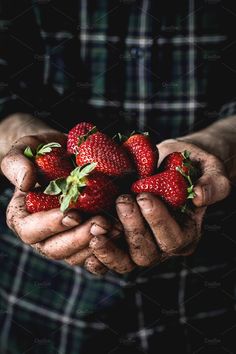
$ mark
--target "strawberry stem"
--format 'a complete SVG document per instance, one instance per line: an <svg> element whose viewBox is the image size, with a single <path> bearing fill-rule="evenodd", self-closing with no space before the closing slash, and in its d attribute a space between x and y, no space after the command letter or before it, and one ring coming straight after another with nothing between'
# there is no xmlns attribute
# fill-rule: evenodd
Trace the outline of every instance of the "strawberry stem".
<svg viewBox="0 0 236 354"><path fill-rule="evenodd" d="M189 160L190 158L191 152L187 151L189 150L185 150L181 153L184 159L185 160Z"/></svg>
<svg viewBox="0 0 236 354"><path fill-rule="evenodd" d="M122 143L126 141L128 138L128 136L122 134L118 132L118 133L113 136L112 139L114 140L119 142L117 143Z"/></svg>
<svg viewBox="0 0 236 354"><path fill-rule="evenodd" d="M86 134L83 135L78 138L78 146L79 146L84 142L86 141L89 136L97 132L97 128L95 125L93 128L89 130Z"/></svg>

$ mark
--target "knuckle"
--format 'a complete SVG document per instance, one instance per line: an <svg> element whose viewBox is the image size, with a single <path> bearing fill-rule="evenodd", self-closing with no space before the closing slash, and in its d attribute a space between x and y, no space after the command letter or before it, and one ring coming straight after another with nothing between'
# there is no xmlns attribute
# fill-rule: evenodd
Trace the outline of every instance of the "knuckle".
<svg viewBox="0 0 236 354"><path fill-rule="evenodd" d="M231 189L231 185L230 181L227 177L223 175L222 178L222 184L224 187L224 189L227 195L230 193Z"/></svg>
<svg viewBox="0 0 236 354"><path fill-rule="evenodd" d="M76 265L79 263L75 261L75 259L66 258L65 261L67 263L72 266Z"/></svg>
<svg viewBox="0 0 236 354"><path fill-rule="evenodd" d="M218 158L215 156L211 154L208 154L207 159L209 164L213 165L214 166L218 166L220 162Z"/></svg>
<svg viewBox="0 0 236 354"><path fill-rule="evenodd" d="M98 216L94 216L91 220L91 223L94 223L100 225L108 225L108 222L105 217L104 217L100 215L96 215Z"/></svg>
<svg viewBox="0 0 236 354"><path fill-rule="evenodd" d="M40 246L41 253L48 257L48 258L56 260L60 260L66 257L57 249L52 247L49 248L44 246Z"/></svg>
<svg viewBox="0 0 236 354"><path fill-rule="evenodd" d="M132 260L133 258L134 263L138 266L145 267L150 266L152 262L152 260L148 257L137 255L133 255Z"/></svg>
<svg viewBox="0 0 236 354"><path fill-rule="evenodd" d="M6 222L8 227L12 230L16 229L15 228L14 226L15 220L14 214L12 212L11 206L8 206L6 213Z"/></svg>
<svg viewBox="0 0 236 354"><path fill-rule="evenodd" d="M20 222L19 220L15 225L15 229L17 234L20 238L25 244L30 244L27 233L27 230L26 233L21 223Z"/></svg>
<svg viewBox="0 0 236 354"><path fill-rule="evenodd" d="M167 243L167 242L160 244L160 247L163 252L170 255L171 254L179 254L181 249L184 247L185 247L186 243L184 241L182 237L174 237L176 238L171 238L171 241Z"/></svg>
<svg viewBox="0 0 236 354"><path fill-rule="evenodd" d="M113 270L118 273L120 274L124 274L128 273L132 271L134 267L132 264L125 264L122 266L116 267L112 267L114 268Z"/></svg>
<svg viewBox="0 0 236 354"><path fill-rule="evenodd" d="M15 221L15 231L20 238L25 244L30 245L36 243L36 242L32 234L27 231L27 227L25 227L24 222L20 220L19 219L16 223Z"/></svg>
<svg viewBox="0 0 236 354"><path fill-rule="evenodd" d="M167 223L166 219L162 218L159 218L159 219L155 216L154 218L150 218L148 221L149 225L156 230L161 229L165 229L167 224Z"/></svg>
<svg viewBox="0 0 236 354"><path fill-rule="evenodd" d="M25 245L30 245L34 243L30 236L26 233L24 231L23 233L21 229L17 228L17 235L19 236L23 243L27 244Z"/></svg>

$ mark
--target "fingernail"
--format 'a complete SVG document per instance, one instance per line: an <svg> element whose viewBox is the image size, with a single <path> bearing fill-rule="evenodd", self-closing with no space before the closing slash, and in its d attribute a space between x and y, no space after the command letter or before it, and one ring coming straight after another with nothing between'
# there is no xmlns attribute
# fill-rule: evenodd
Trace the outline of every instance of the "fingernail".
<svg viewBox="0 0 236 354"><path fill-rule="evenodd" d="M153 206L153 204L151 200L146 198L137 198L137 201L139 205L141 208L142 209L146 211L152 210Z"/></svg>
<svg viewBox="0 0 236 354"><path fill-rule="evenodd" d="M21 187L23 182L25 178L26 173L25 169L21 170L20 170L17 175L16 179L17 185Z"/></svg>
<svg viewBox="0 0 236 354"><path fill-rule="evenodd" d="M97 236L105 234L109 231L105 229L99 225L94 223L91 227L90 232L92 235Z"/></svg>
<svg viewBox="0 0 236 354"><path fill-rule="evenodd" d="M68 215L66 216L62 219L62 223L64 226L71 227L78 226L80 223L80 221L75 219Z"/></svg>
<svg viewBox="0 0 236 354"><path fill-rule="evenodd" d="M132 202L118 202L117 205L119 211L122 216L127 217L125 216L129 216L133 213L134 207Z"/></svg>

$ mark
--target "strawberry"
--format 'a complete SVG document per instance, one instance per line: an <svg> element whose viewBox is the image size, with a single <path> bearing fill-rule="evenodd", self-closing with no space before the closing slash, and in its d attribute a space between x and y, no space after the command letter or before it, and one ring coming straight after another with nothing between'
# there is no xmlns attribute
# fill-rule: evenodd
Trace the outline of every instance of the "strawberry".
<svg viewBox="0 0 236 354"><path fill-rule="evenodd" d="M163 161L160 167L163 170L176 170L177 167L182 169L183 172L187 175L191 174L193 169L193 165L190 159L190 154L189 152L185 150L184 152L174 152L166 156L166 157Z"/></svg>
<svg viewBox="0 0 236 354"><path fill-rule="evenodd" d="M52 209L61 207L60 206L59 197L57 196L44 194L41 188L36 188L35 190L28 192L25 199L26 207L27 211L30 213L34 213L42 211L46 211Z"/></svg>
<svg viewBox="0 0 236 354"><path fill-rule="evenodd" d="M132 171L132 165L126 153L121 146L117 145L112 139L103 133L98 132L88 136L86 140L79 146L78 153L76 156L76 162L78 166L82 166L89 163L96 163L96 171L103 173L109 176L122 176L128 172Z"/></svg>
<svg viewBox="0 0 236 354"><path fill-rule="evenodd" d="M33 158L35 163L38 168L39 182L43 184L52 180L59 178L67 177L73 169L73 165L67 152L59 143L54 142L44 145L40 144L34 153L30 147L27 147L24 152L24 155L30 158Z"/></svg>
<svg viewBox="0 0 236 354"><path fill-rule="evenodd" d="M157 151L152 144L148 136L148 133L144 133L140 134L134 133L123 143L123 147L125 148L134 164L136 168L138 174L140 178L144 178L150 176L154 173L157 163Z"/></svg>
<svg viewBox="0 0 236 354"><path fill-rule="evenodd" d="M149 192L154 194L162 198L172 207L177 208L184 206L187 200L194 197L193 189L193 185L189 185L188 179L182 175L179 171L173 170L167 170L160 173L137 181L131 186L131 190L135 193Z"/></svg>
<svg viewBox="0 0 236 354"><path fill-rule="evenodd" d="M68 153L74 154L78 152L78 146L83 140L91 131L95 132L96 128L94 125L94 124L87 122L83 122L79 123L69 131L67 141L67 149Z"/></svg>
<svg viewBox="0 0 236 354"><path fill-rule="evenodd" d="M44 192L55 196L60 194L61 211L63 212L70 208L76 208L86 213L95 214L104 211L108 211L112 206L118 194L118 189L114 183L106 176L97 172L90 173L96 169L96 164L93 163L85 166L75 168L67 178L68 179L59 179L51 182Z"/></svg>

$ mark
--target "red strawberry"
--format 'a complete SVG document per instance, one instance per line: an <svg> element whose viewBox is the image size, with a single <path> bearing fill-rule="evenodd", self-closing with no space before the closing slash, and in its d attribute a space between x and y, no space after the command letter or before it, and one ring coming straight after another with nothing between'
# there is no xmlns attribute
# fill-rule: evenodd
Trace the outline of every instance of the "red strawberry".
<svg viewBox="0 0 236 354"><path fill-rule="evenodd" d="M140 178L144 178L150 176L154 173L157 163L157 151L152 144L149 138L147 132L142 134L134 134L129 137L123 144L123 146L126 150L134 163L138 174Z"/></svg>
<svg viewBox="0 0 236 354"><path fill-rule="evenodd" d="M60 178L66 177L69 175L73 168L72 162L66 150L62 148L60 144L53 142L45 145L41 144L37 147L35 154L33 152L30 147L27 147L24 152L25 156L30 158L34 158L34 161L38 168L39 176L39 181L42 183L48 182L55 179Z"/></svg>
<svg viewBox="0 0 236 354"><path fill-rule="evenodd" d="M78 153L76 156L76 162L78 166L82 166L89 163L97 163L96 168L96 172L101 172L109 176L122 176L126 173L132 171L132 165L126 153L123 148L118 145L109 137L103 133L98 132L88 136L86 140L79 146Z"/></svg>
<svg viewBox="0 0 236 354"><path fill-rule="evenodd" d="M164 170L176 170L176 168L181 168L182 171L187 175L191 174L191 173L193 169L193 165L189 157L190 157L190 153L189 152L185 150L184 152L174 152L168 155L163 161L161 165L161 169Z"/></svg>
<svg viewBox="0 0 236 354"><path fill-rule="evenodd" d="M193 185L189 186L188 180L179 172L175 170L167 170L160 173L137 181L132 184L131 190L135 193L149 192L161 197L171 206L177 208L182 206L186 203L187 199L194 197L193 189Z"/></svg>
<svg viewBox="0 0 236 354"><path fill-rule="evenodd" d="M95 214L104 211L108 211L113 205L118 194L118 189L114 183L106 176L100 173L94 172L90 174L95 168L97 164L93 163L82 167L76 167L66 179L61 179L54 181L52 181L45 191L45 193L55 195L62 193L60 198L61 206L61 211L65 211L69 208L76 208L84 212Z"/></svg>
<svg viewBox="0 0 236 354"><path fill-rule="evenodd" d="M26 208L29 213L34 213L42 211L46 211L52 209L61 207L60 206L59 197L57 196L44 194L41 188L36 188L36 189L32 191L27 193L25 200L26 204Z"/></svg>
<svg viewBox="0 0 236 354"><path fill-rule="evenodd" d="M95 128L94 124L87 122L82 122L78 124L69 131L67 141L67 151L72 154L74 154L78 152L78 146L81 141L82 138L83 140L83 136L86 136L89 132L93 131L94 132Z"/></svg>

